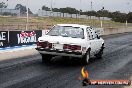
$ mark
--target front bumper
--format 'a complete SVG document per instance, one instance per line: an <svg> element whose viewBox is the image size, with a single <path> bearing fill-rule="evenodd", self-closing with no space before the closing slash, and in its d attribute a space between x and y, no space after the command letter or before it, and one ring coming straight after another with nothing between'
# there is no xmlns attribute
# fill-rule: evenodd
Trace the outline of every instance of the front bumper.
<svg viewBox="0 0 132 88"><path fill-rule="evenodd" d="M82 57L84 55L80 52L76 52L67 50L64 50L52 49L38 48L35 49L39 51L39 53L43 54L56 55L61 56L65 56L78 57Z"/></svg>

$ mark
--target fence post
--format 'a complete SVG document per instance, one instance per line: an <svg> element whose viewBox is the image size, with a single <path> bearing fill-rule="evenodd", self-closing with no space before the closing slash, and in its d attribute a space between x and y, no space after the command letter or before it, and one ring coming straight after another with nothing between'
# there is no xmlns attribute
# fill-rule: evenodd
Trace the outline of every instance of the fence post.
<svg viewBox="0 0 132 88"><path fill-rule="evenodd" d="M127 23L128 23L126 19L126 29L128 25Z"/></svg>
<svg viewBox="0 0 132 88"><path fill-rule="evenodd" d="M102 20L101 19L101 29L103 26Z"/></svg>
<svg viewBox="0 0 132 88"><path fill-rule="evenodd" d="M19 23L18 26L18 31L20 28L19 27Z"/></svg>

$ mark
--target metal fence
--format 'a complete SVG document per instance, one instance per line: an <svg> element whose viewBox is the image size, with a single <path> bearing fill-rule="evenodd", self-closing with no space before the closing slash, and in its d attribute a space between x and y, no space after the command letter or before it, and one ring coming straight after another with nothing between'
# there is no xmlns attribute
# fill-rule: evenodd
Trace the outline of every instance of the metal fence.
<svg viewBox="0 0 132 88"><path fill-rule="evenodd" d="M112 19L107 17L103 17L89 16L85 15L73 14L66 13L56 12L48 11L42 10L38 10L38 16L43 17L61 17L72 18L76 18L89 19L103 20L110 20Z"/></svg>
<svg viewBox="0 0 132 88"><path fill-rule="evenodd" d="M11 15L15 14L16 16L20 16L20 10L10 9L4 8L0 8L0 15L7 15L11 14L9 15L13 14Z"/></svg>

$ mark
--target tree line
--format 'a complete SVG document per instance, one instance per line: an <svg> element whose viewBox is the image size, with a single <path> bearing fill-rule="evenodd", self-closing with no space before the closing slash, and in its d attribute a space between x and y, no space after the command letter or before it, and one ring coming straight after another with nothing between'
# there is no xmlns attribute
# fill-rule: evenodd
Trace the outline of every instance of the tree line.
<svg viewBox="0 0 132 88"><path fill-rule="evenodd" d="M59 12L73 14L87 15L90 16L103 17L107 17L112 19L112 21L124 23L127 21L128 23L132 23L132 12L126 13L122 13L119 11L111 12L107 10L104 9L104 7L100 10L96 11L92 10L93 11L86 11L78 10L75 8L67 7L65 8L52 8L52 11L55 12ZM51 11L51 8L50 8L46 6L42 6L42 10Z"/></svg>
<svg viewBox="0 0 132 88"><path fill-rule="evenodd" d="M20 14L26 14L27 13L27 9L26 6L20 5L22 4L17 4L14 9L19 10L20 10ZM0 2L0 8L7 8L7 4L4 2ZM12 15L12 13L6 12L4 12L3 15ZM31 10L28 8L28 12L29 14L33 14Z"/></svg>
<svg viewBox="0 0 132 88"><path fill-rule="evenodd" d="M93 11L86 11L78 10L75 8L69 7L65 7L67 8L52 8L52 11L55 12L59 12L73 14L87 15L90 16L103 17L107 17L112 19L112 21L118 22L122 22L123 23L127 21L128 23L132 23L132 12L126 13L122 13L119 11L111 12L107 10L104 9L104 7L100 10L96 11L92 10ZM26 14L27 10L26 6L20 5L22 4L17 4L15 7L16 10L20 10L21 15L22 14ZM0 8L7 8L7 7L6 3L2 2L0 2ZM48 7L44 5L43 7L42 5L42 10L51 11L51 8ZM29 12L29 14L33 14L31 10L28 8ZM5 14L7 14L6 12Z"/></svg>

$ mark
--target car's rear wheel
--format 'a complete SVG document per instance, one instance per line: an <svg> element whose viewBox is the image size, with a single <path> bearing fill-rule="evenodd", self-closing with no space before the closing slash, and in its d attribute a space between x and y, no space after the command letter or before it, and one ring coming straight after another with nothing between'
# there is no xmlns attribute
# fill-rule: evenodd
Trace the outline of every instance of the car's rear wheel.
<svg viewBox="0 0 132 88"><path fill-rule="evenodd" d="M82 60L83 58L83 62L86 66L89 62L90 56L90 51L86 51L88 52L83 56Z"/></svg>
<svg viewBox="0 0 132 88"><path fill-rule="evenodd" d="M52 57L51 55L45 54L41 54L42 58L42 62L45 63L49 63L51 61Z"/></svg>

